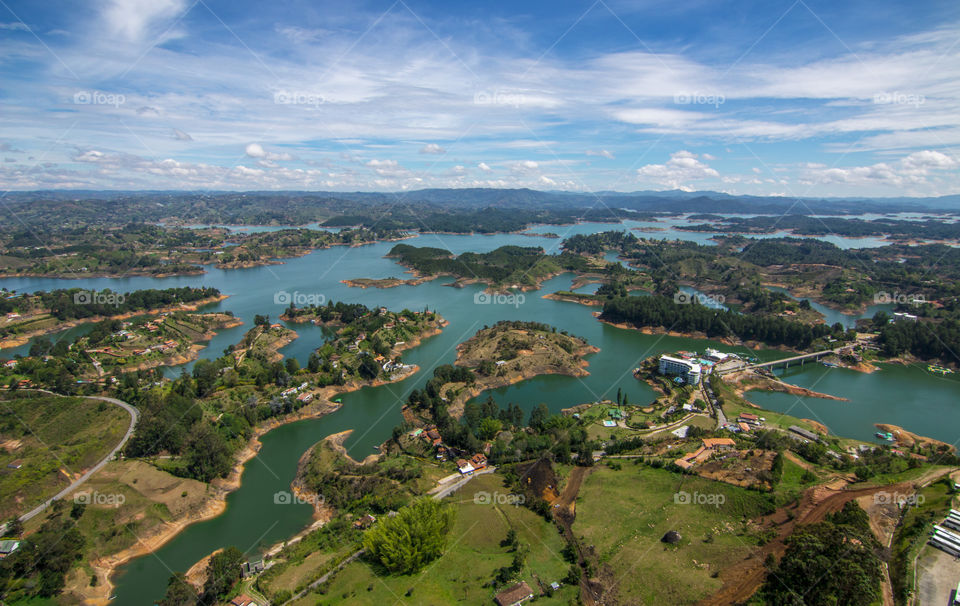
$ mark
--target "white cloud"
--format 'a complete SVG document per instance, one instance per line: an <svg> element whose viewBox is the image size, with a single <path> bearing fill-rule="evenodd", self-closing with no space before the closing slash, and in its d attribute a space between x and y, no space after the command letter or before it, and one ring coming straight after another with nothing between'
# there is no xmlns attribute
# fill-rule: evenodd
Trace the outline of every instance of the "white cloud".
<svg viewBox="0 0 960 606"><path fill-rule="evenodd" d="M883 162L864 166L842 167L828 167L818 164L810 164L804 169L801 183L808 185L831 184L858 185L878 185L891 188L911 187L913 192L923 192L941 183L942 171L952 171L960 167L960 160L938 151L924 150L912 153L894 162Z"/></svg>
<svg viewBox="0 0 960 606"><path fill-rule="evenodd" d="M665 164L650 164L637 169L638 176L643 180L647 180L672 189L692 189L688 182L696 180L719 177L718 171L699 161L697 155L685 150L681 150L673 153Z"/></svg>
<svg viewBox="0 0 960 606"><path fill-rule="evenodd" d="M172 131L172 136L175 140L184 141L192 141L193 139L189 134L185 132L175 128Z"/></svg>
<svg viewBox="0 0 960 606"><path fill-rule="evenodd" d="M615 155L611 152L602 148L601 150L588 150L584 153L588 156L596 156L603 157L609 159L615 159Z"/></svg>
<svg viewBox="0 0 960 606"><path fill-rule="evenodd" d="M485 172L489 172L492 170L490 166L484 162L479 162L477 166L480 170Z"/></svg>
<svg viewBox="0 0 960 606"><path fill-rule="evenodd" d="M158 23L168 20L178 15L186 8L184 0L109 0L104 6L102 13L104 20L113 34L129 41L139 41L158 27Z"/></svg>
<svg viewBox="0 0 960 606"><path fill-rule="evenodd" d="M0 29L5 30L9 30L30 31L28 26L22 22L8 22L0 23Z"/></svg>
<svg viewBox="0 0 960 606"><path fill-rule="evenodd" d="M438 144L434 143L428 143L422 148L421 148L419 153L424 154L433 154L438 155L445 154L446 150Z"/></svg>
<svg viewBox="0 0 960 606"><path fill-rule="evenodd" d="M293 159L292 155L288 153L274 153L266 151L260 144L254 143L249 143L245 149L245 154L249 157L258 159L269 162L284 161L289 161Z"/></svg>

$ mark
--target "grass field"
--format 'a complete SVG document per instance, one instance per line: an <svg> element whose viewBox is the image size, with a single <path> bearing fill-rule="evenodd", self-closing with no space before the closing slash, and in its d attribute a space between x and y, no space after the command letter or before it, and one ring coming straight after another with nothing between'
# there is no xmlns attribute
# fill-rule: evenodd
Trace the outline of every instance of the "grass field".
<svg viewBox="0 0 960 606"><path fill-rule="evenodd" d="M630 603L649 604L692 604L718 589L722 584L714 575L720 570L746 557L758 543L757 529L748 520L763 513L770 506L766 496L756 492L691 476L686 476L642 465L624 464L620 471L599 465L582 485L576 504L576 520L572 530L585 546L592 548L599 561L610 572L601 576L606 586L615 585L620 596L630 596ZM676 545L668 545L660 540L670 530L678 531L683 539ZM689 496L689 503L678 502L674 495L681 491Z"/></svg>
<svg viewBox="0 0 960 606"><path fill-rule="evenodd" d="M515 530L521 544L530 547L525 565L517 578L525 580L536 592L539 580L546 586L563 578L569 567L560 555L564 542L556 527L524 507L502 504L478 504L473 501L476 492L504 495L508 493L495 473L477 477L460 492L446 500L455 505L457 513L455 524L450 534L446 553L417 574L406 576L377 574L368 562L357 561L346 566L331 582L324 594L311 594L296 602L295 606L327 604L390 604L399 602L424 605L471 604L492 604L496 589L489 585L496 575L497 569L511 564L513 554L500 544L510 528ZM538 604L568 604L578 593L578 588L565 586L551 597L540 597Z"/></svg>
<svg viewBox="0 0 960 606"><path fill-rule="evenodd" d="M93 495L78 523L78 527L85 539L83 563L72 570L67 577L66 593L80 600L90 591L89 582L92 571L87 563L100 557L114 554L136 543L140 538L148 536L161 524L180 518L194 515L203 509L207 496L208 488L206 484L190 479L174 477L142 461L124 460L111 462L66 499L72 502L76 494ZM42 524L45 516L39 516L25 524L28 532Z"/></svg>
<svg viewBox="0 0 960 606"><path fill-rule="evenodd" d="M129 424L129 413L114 405L82 398L65 398L44 395L8 394L0 402L0 519L5 520L24 513L65 487L85 470L103 458L121 439ZM21 464L18 470L9 466L18 460Z"/></svg>

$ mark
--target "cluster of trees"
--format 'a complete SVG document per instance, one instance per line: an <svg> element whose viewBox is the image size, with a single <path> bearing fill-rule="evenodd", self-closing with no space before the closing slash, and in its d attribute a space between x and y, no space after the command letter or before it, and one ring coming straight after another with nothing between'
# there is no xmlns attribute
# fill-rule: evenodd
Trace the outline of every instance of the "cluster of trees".
<svg viewBox="0 0 960 606"><path fill-rule="evenodd" d="M480 404L467 402L462 419L457 420L448 413L448 403L439 392L442 386L451 382L471 383L476 379L471 371L449 365L435 368L434 377L428 381L424 390L414 390L408 398L408 403L415 411L428 413L438 429L445 444L469 452L477 452L482 449L484 442L494 440L488 459L494 464L508 463L543 457L566 463L570 461L572 452L581 455L581 460L590 461L592 446L588 441L587 432L577 419L560 415L551 415L543 402L532 409L525 425L524 413L520 407L512 403L503 408L490 397ZM407 428L400 425L394 429L393 438L397 441ZM508 442L500 438L500 433L505 430L512 434Z"/></svg>
<svg viewBox="0 0 960 606"><path fill-rule="evenodd" d="M787 540L787 550L768 578L758 595L763 604L774 606L867 606L881 601L883 570L881 556L882 547L873 536L867 514L852 499L837 513L828 515L823 522L801 527Z"/></svg>
<svg viewBox="0 0 960 606"><path fill-rule="evenodd" d="M237 444L245 442L249 437L251 426L259 420L256 409L249 407L241 408L240 415L225 412L216 426L204 418L202 409L197 401L197 382L185 373L171 384L171 389L164 394L157 390L142 391L135 387L127 389L122 385L121 390L125 392L124 398L138 407L141 414L135 431L125 448L125 455L133 457L146 457L167 453L180 456L180 464L170 468L173 472L205 482L227 475L232 466L232 453Z"/></svg>
<svg viewBox="0 0 960 606"><path fill-rule="evenodd" d="M960 314L945 318L940 321L890 322L890 316L884 312L878 312L873 319L873 324L878 333L877 343L885 355L896 356L907 353L926 360L940 360L959 363L956 352L960 351Z"/></svg>
<svg viewBox="0 0 960 606"><path fill-rule="evenodd" d="M441 555L445 549L447 536L453 524L455 512L451 506L430 498L422 498L399 510L396 516L383 518L370 530L364 535L363 544L369 556L391 573L409 575L417 572Z"/></svg>
<svg viewBox="0 0 960 606"><path fill-rule="evenodd" d="M649 326L684 332L702 332L709 338L736 337L745 341L756 341L771 345L784 345L800 349L808 348L815 340L830 337L845 339L849 337L838 323L834 326L818 325L809 325L781 318L745 315L733 311L712 309L693 301L689 304L678 304L671 298L660 296L644 297L618 297L604 302L601 318L614 323L627 323L638 327Z"/></svg>
<svg viewBox="0 0 960 606"><path fill-rule="evenodd" d="M167 588L164 598L159 602L159 606L214 606L223 602L228 596L241 577L241 566L246 559L243 553L235 547L230 546L214 554L207 565L206 579L202 592L198 595L183 573L175 573L169 579Z"/></svg>
<svg viewBox="0 0 960 606"><path fill-rule="evenodd" d="M303 469L301 477L304 488L310 492L323 495L325 504L342 512L367 513L371 511L378 514L396 510L408 503L412 493L403 484L422 476L422 469L414 460L407 458L392 460L389 466L377 463L358 465L330 452L326 444L322 443L314 447ZM331 456L337 456L334 466L328 464Z"/></svg>
<svg viewBox="0 0 960 606"><path fill-rule="evenodd" d="M124 293L115 293L109 290L92 292L79 289L61 289L50 291L41 291L7 299L0 299L0 313L21 312L47 308L53 316L62 321L100 316L109 316L154 309L185 303L189 303L208 298L219 296L221 292L215 288L180 287L165 289L147 289Z"/></svg>
<svg viewBox="0 0 960 606"><path fill-rule="evenodd" d="M539 247L503 246L487 253L467 252L455 257L450 251L431 247L416 247L405 244L398 244L390 251L389 256L398 258L399 262L423 274L448 274L460 278L475 278L497 284L513 283L522 284L532 284L539 278L563 271L581 271L587 269L587 260L578 255L566 253L558 255L548 255Z"/></svg>
<svg viewBox="0 0 960 606"><path fill-rule="evenodd" d="M33 598L50 598L59 594L65 585L65 577L81 557L85 542L84 538L77 528L77 522L84 513L85 507L76 503L71 509L63 500L55 500L40 529L22 540L18 549L0 561L0 596L11 602L29 601ZM23 531L22 527L8 530L8 534L16 536Z"/></svg>
<svg viewBox="0 0 960 606"><path fill-rule="evenodd" d="M837 235L849 237L889 236L897 238L935 239L940 240L960 238L960 224L933 219L918 221L899 220L887 218L869 220L857 218L823 217L815 217L799 215L742 217L723 217L715 215L700 215L697 220L714 221L714 223L696 225L684 228L692 231L750 233L770 233L783 230L791 230L797 233L807 235Z"/></svg>

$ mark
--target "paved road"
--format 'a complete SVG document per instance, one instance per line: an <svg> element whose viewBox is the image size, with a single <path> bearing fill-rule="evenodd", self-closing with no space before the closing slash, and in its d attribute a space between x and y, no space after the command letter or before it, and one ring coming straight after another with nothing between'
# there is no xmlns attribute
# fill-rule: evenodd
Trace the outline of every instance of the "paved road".
<svg viewBox="0 0 960 606"><path fill-rule="evenodd" d="M124 446L132 435L139 416L138 410L127 403L114 398L98 396L80 396L85 398L107 402L119 406L128 412L131 418L129 427L121 440L108 455L88 470L78 479L49 499L20 517L20 521L25 522L44 511L55 500L60 499L75 490L84 483L94 474L105 466ZM50 391L41 389L31 390L57 396L61 395ZM6 531L6 523L0 527L0 534Z"/></svg>

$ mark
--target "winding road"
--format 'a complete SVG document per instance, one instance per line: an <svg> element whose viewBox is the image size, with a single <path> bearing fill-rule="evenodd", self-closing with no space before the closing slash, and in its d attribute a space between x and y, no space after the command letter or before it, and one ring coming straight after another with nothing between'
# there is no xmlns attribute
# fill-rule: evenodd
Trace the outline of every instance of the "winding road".
<svg viewBox="0 0 960 606"><path fill-rule="evenodd" d="M119 406L128 412L131 418L129 427L120 442L100 461L89 469L75 481L38 506L19 517L20 522L25 522L38 515L46 509L54 500L61 499L75 490L88 480L91 476L104 467L125 445L132 435L139 417L139 411L131 405L118 399L102 396L77 396L89 399L103 401ZM60 397L65 397L45 389L35 389L34 391ZM0 534L5 533L7 525L3 524L0 528Z"/></svg>

